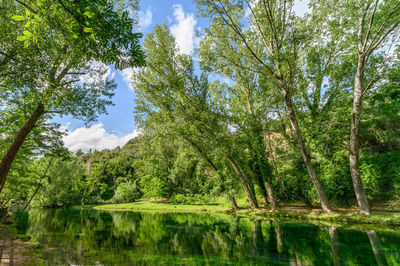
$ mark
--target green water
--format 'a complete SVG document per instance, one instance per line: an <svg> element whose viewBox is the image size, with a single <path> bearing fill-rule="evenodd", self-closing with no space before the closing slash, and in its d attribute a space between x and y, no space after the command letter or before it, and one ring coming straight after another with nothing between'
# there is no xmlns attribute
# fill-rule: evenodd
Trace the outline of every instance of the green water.
<svg viewBox="0 0 400 266"><path fill-rule="evenodd" d="M64 210L31 210L30 215L30 225L26 232L35 241L39 242L46 262L50 265L224 265L377 265L400 265L400 233L369 229L362 231L330 226L320 226L297 222L289 222L265 221L221 215L176 213L160 213L120 212L99 211L87 209L68 209Z"/></svg>

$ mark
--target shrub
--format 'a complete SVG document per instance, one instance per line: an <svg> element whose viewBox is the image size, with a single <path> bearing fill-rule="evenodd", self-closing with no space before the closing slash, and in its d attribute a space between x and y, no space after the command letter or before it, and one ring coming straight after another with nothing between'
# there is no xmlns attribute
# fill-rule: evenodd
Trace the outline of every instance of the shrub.
<svg viewBox="0 0 400 266"><path fill-rule="evenodd" d="M171 198L171 203L176 204L209 204L211 201L211 197L207 195L197 194L195 194L191 196L181 194L177 194L172 197Z"/></svg>
<svg viewBox="0 0 400 266"><path fill-rule="evenodd" d="M171 203L176 204L187 204L187 198L182 194L178 194L174 195L171 199Z"/></svg>
<svg viewBox="0 0 400 266"><path fill-rule="evenodd" d="M392 199L400 195L400 152L391 152L370 156L365 156L360 159L360 167L362 180L365 187L366 192L369 198L373 200L382 199Z"/></svg>
<svg viewBox="0 0 400 266"><path fill-rule="evenodd" d="M115 193L112 199L113 203L134 202L138 197L139 199L140 193L135 183L131 182L132 181L128 181L123 183L118 184L117 189L116 187Z"/></svg>
<svg viewBox="0 0 400 266"><path fill-rule="evenodd" d="M28 228L29 224L29 213L22 208L23 207L18 207L14 213L14 222L17 229L25 231Z"/></svg>

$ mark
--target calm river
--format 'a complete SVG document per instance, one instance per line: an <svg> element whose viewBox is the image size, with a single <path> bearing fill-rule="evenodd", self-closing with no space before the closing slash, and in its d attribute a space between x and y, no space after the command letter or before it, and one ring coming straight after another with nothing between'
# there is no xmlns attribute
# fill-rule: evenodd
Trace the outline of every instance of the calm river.
<svg viewBox="0 0 400 266"><path fill-rule="evenodd" d="M400 265L400 229L397 231L368 229L361 231L325 225L319 226L295 221L291 222L265 221L223 215L176 213L119 212L99 211L87 209L62 209L58 210L30 210L30 225L26 232L35 241L39 242L48 265L224 265L228 264L235 265Z"/></svg>

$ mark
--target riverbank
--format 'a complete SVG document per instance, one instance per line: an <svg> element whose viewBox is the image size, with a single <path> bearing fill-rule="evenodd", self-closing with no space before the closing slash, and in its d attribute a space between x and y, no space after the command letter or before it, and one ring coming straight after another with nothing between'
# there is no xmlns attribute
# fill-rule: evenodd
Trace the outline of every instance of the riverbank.
<svg viewBox="0 0 400 266"><path fill-rule="evenodd" d="M33 242L29 241L29 237L23 234L18 233L18 231L13 225L9 224L0 223L0 265L45 265L43 260L41 257L38 243Z"/></svg>
<svg viewBox="0 0 400 266"><path fill-rule="evenodd" d="M285 205L281 206L280 210L273 212L262 208L256 211L246 208L242 208L237 210L233 210L227 206L222 204L206 205L176 205L169 203L145 201L137 201L139 202L116 204L110 204L94 206L93 208L98 210L125 211L143 211L166 212L180 212L215 213L228 213L233 215L242 216L266 218L294 219L299 220L336 223L343 224L362 224L373 225L400 226L400 211L393 208L393 205L389 206L385 205L377 206L372 212L371 216L360 215L356 208L338 208L331 214L324 213L321 209L315 208L309 209L302 206Z"/></svg>

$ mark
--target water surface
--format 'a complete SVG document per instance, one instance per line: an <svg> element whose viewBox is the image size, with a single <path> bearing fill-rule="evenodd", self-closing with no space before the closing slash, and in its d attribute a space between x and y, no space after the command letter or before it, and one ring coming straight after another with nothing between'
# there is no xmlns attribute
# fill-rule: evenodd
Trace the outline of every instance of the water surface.
<svg viewBox="0 0 400 266"><path fill-rule="evenodd" d="M62 209L58 210L31 210L30 215L30 225L27 231L34 241L39 242L48 265L193 265L368 265L400 265L400 231L372 230L354 230L331 226L320 226L299 222L283 222L241 218L224 215L177 213L120 212L102 211L87 209Z"/></svg>

